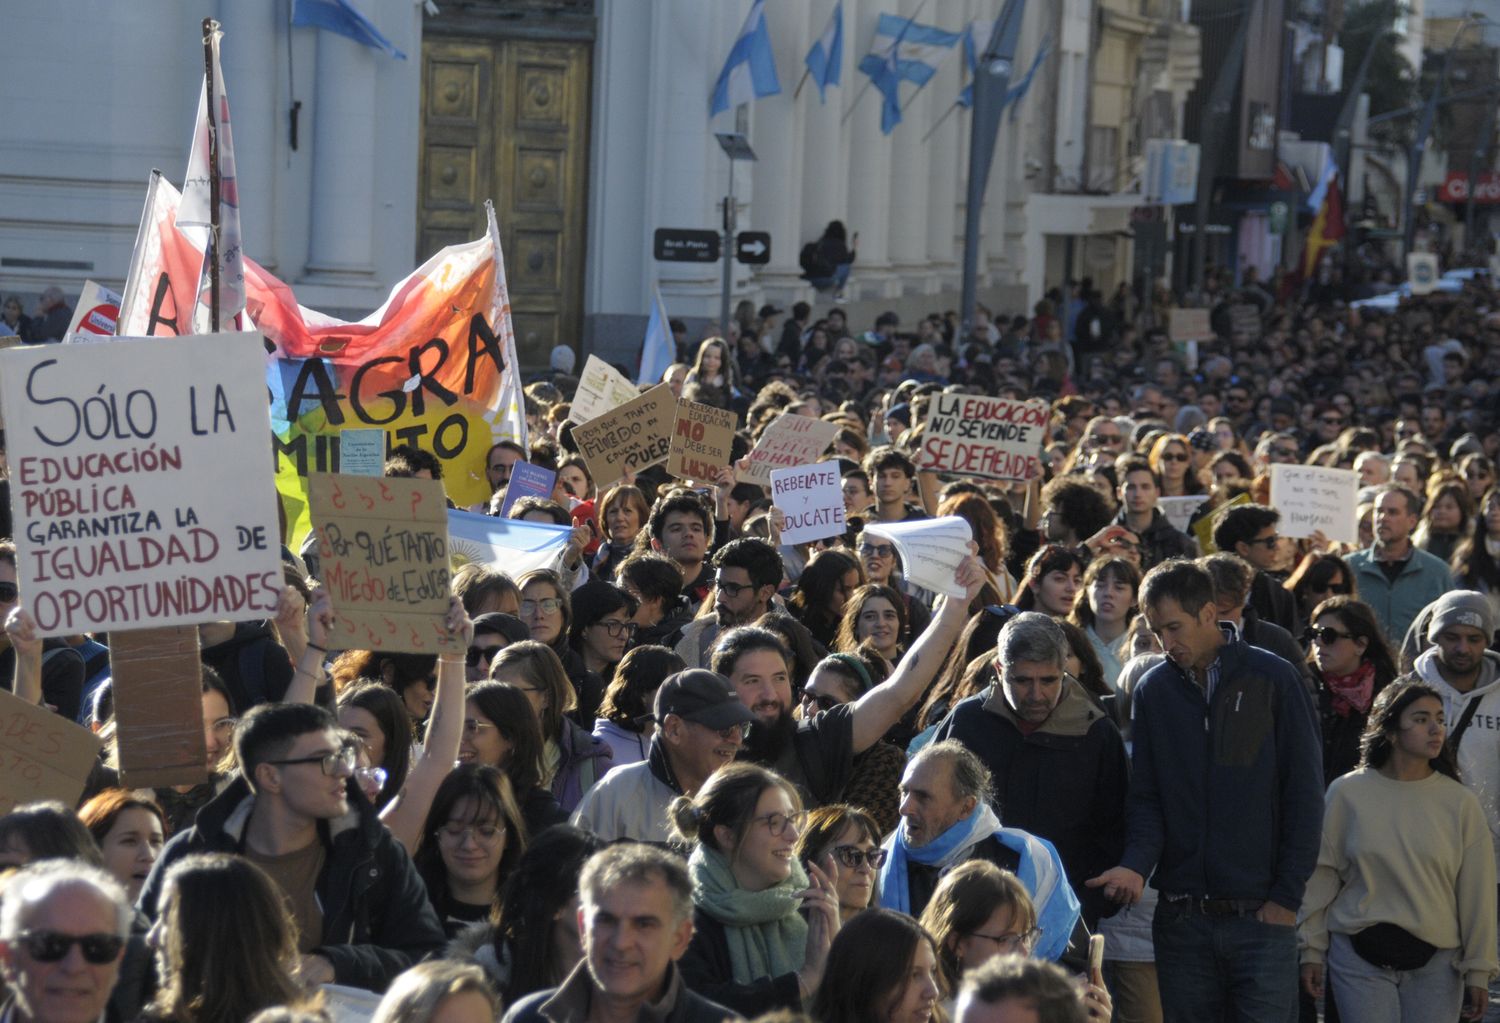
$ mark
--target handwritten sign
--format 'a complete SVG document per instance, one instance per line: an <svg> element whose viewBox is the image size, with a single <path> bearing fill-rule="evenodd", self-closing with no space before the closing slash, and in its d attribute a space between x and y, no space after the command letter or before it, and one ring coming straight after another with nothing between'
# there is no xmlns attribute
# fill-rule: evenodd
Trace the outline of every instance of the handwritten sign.
<svg viewBox="0 0 1500 1023"><path fill-rule="evenodd" d="M1183 533L1188 533L1192 515L1209 499L1202 495L1193 495L1189 496L1162 496L1158 498L1157 506L1172 527Z"/></svg>
<svg viewBox="0 0 1500 1023"><path fill-rule="evenodd" d="M529 462L518 462L513 466L511 476L506 488L506 494L501 509L501 517L508 517L512 507L519 498L529 496L549 499L553 492L557 476L557 472Z"/></svg>
<svg viewBox="0 0 1500 1023"><path fill-rule="evenodd" d="M668 458L672 426L675 419L677 400L668 384L660 384L600 417L575 426L573 436L600 491L624 477L626 471L637 472Z"/></svg>
<svg viewBox="0 0 1500 1023"><path fill-rule="evenodd" d="M641 392L638 388L611 366L596 356L591 354L587 359L570 407L569 420L575 423L586 423L638 397Z"/></svg>
<svg viewBox="0 0 1500 1023"><path fill-rule="evenodd" d="M207 778L206 747L201 695L203 673L197 627L179 626L170 628L121 631L111 634L109 656L113 687L119 762L123 784L131 789L196 784Z"/></svg>
<svg viewBox="0 0 1500 1023"><path fill-rule="evenodd" d="M736 413L693 401L680 400L672 433L667 463L667 472L677 478L711 483L730 462L734 435L738 420Z"/></svg>
<svg viewBox="0 0 1500 1023"><path fill-rule="evenodd" d="M21 591L44 636L267 617L273 613L283 585L262 341L258 334L245 333L144 340L132 344L56 345L14 348L0 353L0 401L7 411L12 507Z"/></svg>
<svg viewBox="0 0 1500 1023"><path fill-rule="evenodd" d="M740 482L749 482L770 488L772 470L780 468L789 468L814 463L821 458L840 429L839 425L811 417L785 412L768 426L749 455L747 467L736 470Z"/></svg>
<svg viewBox="0 0 1500 1023"><path fill-rule="evenodd" d="M329 642L336 647L419 653L464 653L462 645L443 626L450 590L448 515L441 481L408 478L377 479L316 473L309 477L309 493L324 586L329 592L336 623Z"/></svg>
<svg viewBox="0 0 1500 1023"><path fill-rule="evenodd" d="M1331 541L1358 544L1357 496L1359 485L1358 473L1353 470L1277 463L1271 466L1270 502L1280 513L1279 534L1294 538L1308 537L1319 530Z"/></svg>
<svg viewBox="0 0 1500 1023"><path fill-rule="evenodd" d="M76 805L94 765L102 743L92 732L40 706L28 703L6 691L0 689L0 813L8 812L19 805L40 800L58 800L70 807Z"/></svg>
<svg viewBox="0 0 1500 1023"><path fill-rule="evenodd" d="M1253 337L1258 337L1261 331L1262 321L1259 307L1252 303L1236 303L1230 305L1228 310L1231 333L1236 336Z"/></svg>
<svg viewBox="0 0 1500 1023"><path fill-rule="evenodd" d="M846 531L845 509L838 464L833 461L792 468L773 470L771 474L773 504L785 514L785 523L781 531L782 542L789 545L838 536Z"/></svg>
<svg viewBox="0 0 1500 1023"><path fill-rule="evenodd" d="M342 430L339 436L339 469L342 474L371 477L381 477L384 471L385 445L385 431L381 429L350 428Z"/></svg>
<svg viewBox="0 0 1500 1023"><path fill-rule="evenodd" d="M907 582L931 591L961 598L966 593L955 579L957 569L969 552L969 544L972 540L972 529L967 520L958 515L898 523L867 522L863 528L866 534L887 539L894 545L901 560L903 576Z"/></svg>
<svg viewBox="0 0 1500 1023"><path fill-rule="evenodd" d="M933 395L917 463L919 469L952 472L970 476L1024 482L1041 474L1040 456L1051 409L1046 400L1015 401L1010 399L940 393Z"/></svg>
<svg viewBox="0 0 1500 1023"><path fill-rule="evenodd" d="M1169 332L1172 342L1183 343L1194 340L1211 340L1214 336L1210 321L1210 310L1194 308L1171 308L1169 315Z"/></svg>

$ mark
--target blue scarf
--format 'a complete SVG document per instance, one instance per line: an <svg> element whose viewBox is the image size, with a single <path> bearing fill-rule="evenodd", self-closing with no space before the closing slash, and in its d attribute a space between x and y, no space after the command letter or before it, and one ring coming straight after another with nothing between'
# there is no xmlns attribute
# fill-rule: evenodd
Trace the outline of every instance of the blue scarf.
<svg viewBox="0 0 1500 1023"><path fill-rule="evenodd" d="M1050 842L1016 828L1004 828L989 805L981 803L967 819L959 821L928 845L913 848L906 843L904 825L898 827L884 843L888 856L880 875L879 890L881 907L911 914L907 860L945 870L963 861L970 848L991 836L1020 856L1016 875L1031 896L1036 909L1037 925L1042 931L1035 953L1039 957L1055 961L1061 957L1080 916L1080 905L1071 888L1057 852Z"/></svg>

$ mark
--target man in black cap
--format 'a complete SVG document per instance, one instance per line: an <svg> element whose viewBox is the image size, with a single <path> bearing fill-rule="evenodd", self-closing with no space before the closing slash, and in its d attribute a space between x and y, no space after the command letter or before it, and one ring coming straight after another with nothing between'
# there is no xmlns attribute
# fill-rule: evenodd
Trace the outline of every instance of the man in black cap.
<svg viewBox="0 0 1500 1023"><path fill-rule="evenodd" d="M734 761L755 718L723 676L701 669L691 669L669 676L656 691L652 717L656 726L647 760L613 769L588 791L576 809L571 822L609 841L624 839L667 844L667 808L678 795L694 795L712 773L720 767Z"/></svg>

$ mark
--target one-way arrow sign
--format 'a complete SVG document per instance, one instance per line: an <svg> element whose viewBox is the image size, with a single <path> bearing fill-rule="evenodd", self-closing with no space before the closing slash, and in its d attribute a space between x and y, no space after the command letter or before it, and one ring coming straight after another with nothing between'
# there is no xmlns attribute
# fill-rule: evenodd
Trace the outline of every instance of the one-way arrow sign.
<svg viewBox="0 0 1500 1023"><path fill-rule="evenodd" d="M771 235L767 232L748 231L739 233L736 238L736 258L740 263L752 265L764 265L770 262L771 244Z"/></svg>

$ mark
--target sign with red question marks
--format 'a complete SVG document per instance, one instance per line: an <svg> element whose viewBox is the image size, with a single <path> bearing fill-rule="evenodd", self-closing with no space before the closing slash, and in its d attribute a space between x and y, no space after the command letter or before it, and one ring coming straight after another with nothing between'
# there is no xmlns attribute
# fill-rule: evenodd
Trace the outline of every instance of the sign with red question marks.
<svg viewBox="0 0 1500 1023"><path fill-rule="evenodd" d="M309 478L309 494L323 586L329 591L336 622L329 639L332 646L343 649L363 649L424 654L464 654L460 638L449 634L444 624L449 599L451 575L445 494L441 481L405 478L379 478L313 473Z"/></svg>

